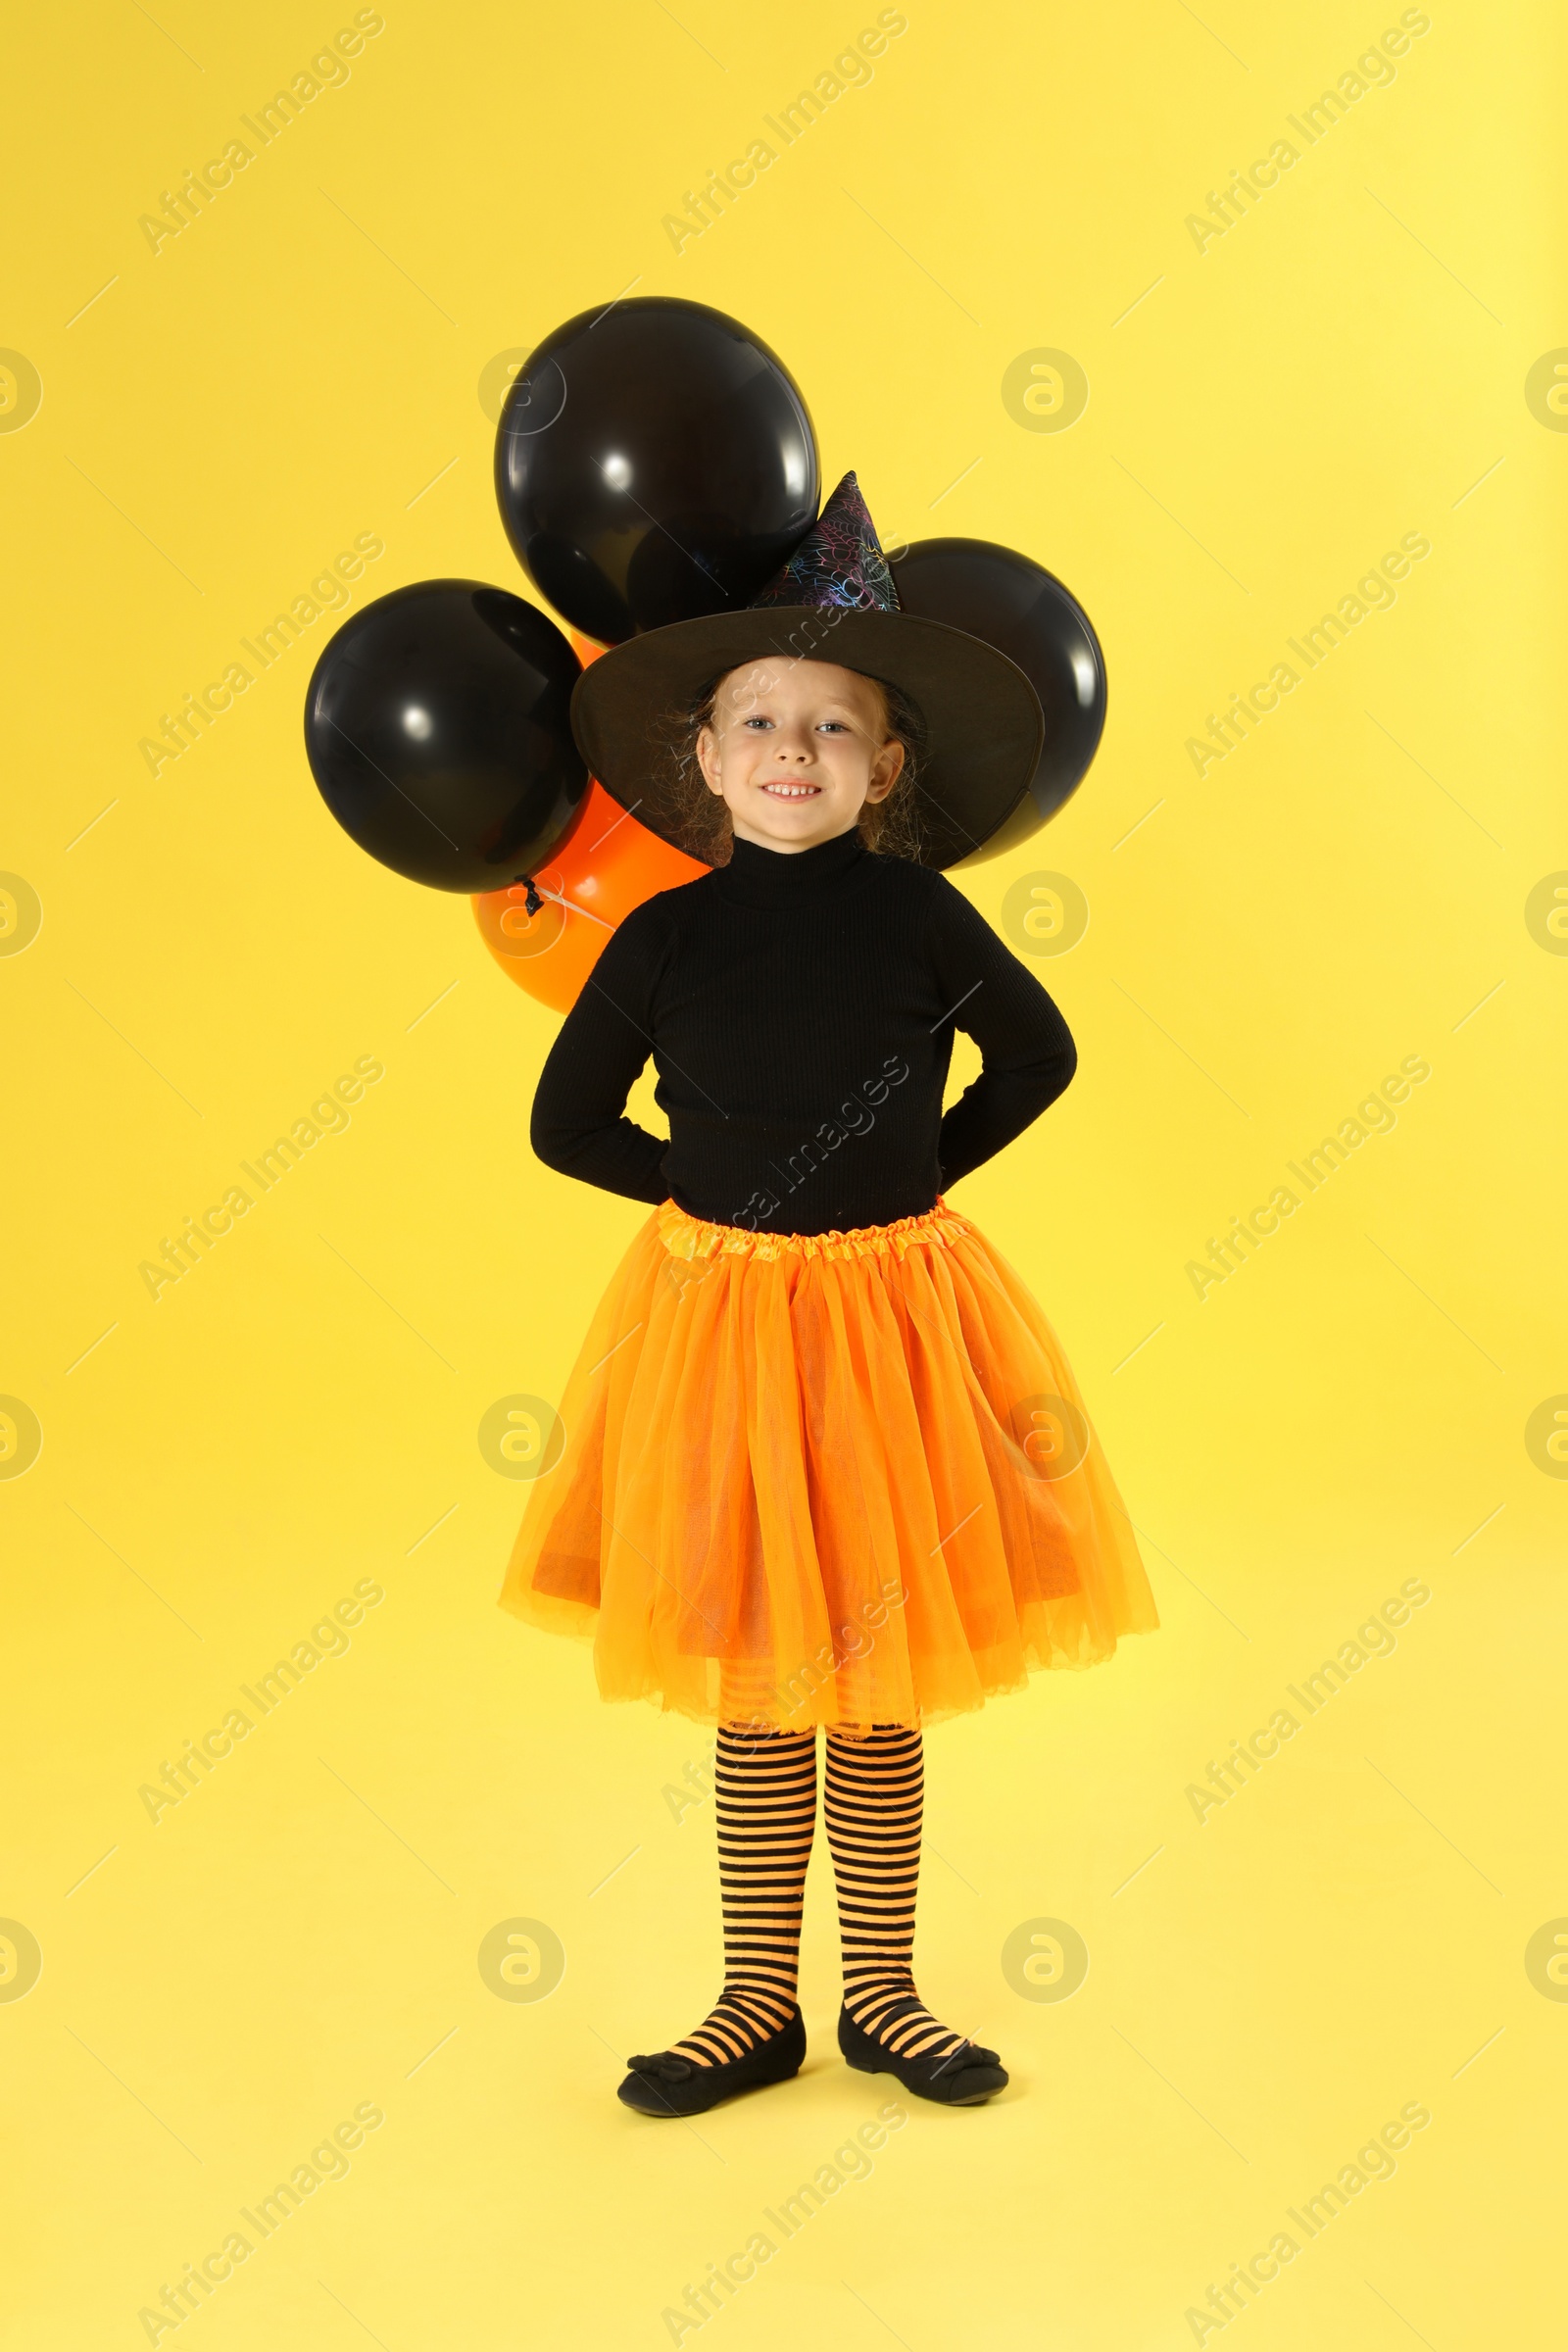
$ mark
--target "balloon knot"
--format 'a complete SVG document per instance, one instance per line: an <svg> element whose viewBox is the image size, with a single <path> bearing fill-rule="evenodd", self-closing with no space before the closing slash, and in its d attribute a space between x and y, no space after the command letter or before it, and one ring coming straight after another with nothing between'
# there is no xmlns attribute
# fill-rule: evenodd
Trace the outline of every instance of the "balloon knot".
<svg viewBox="0 0 1568 2352"><path fill-rule="evenodd" d="M525 885L525 910L530 917L539 914L544 902L531 875L522 878Z"/></svg>

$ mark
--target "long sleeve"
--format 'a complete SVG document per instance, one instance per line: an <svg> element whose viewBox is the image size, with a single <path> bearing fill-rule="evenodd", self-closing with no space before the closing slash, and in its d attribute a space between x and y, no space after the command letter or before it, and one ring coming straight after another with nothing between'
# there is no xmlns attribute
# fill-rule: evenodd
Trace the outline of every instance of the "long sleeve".
<svg viewBox="0 0 1568 2352"><path fill-rule="evenodd" d="M940 878L931 917L931 952L939 984L956 1025L976 1041L983 1057L982 1073L943 1116L937 1153L945 1187L981 1165L1025 1129L1066 1089L1077 1067L1076 1048L1066 1023L1048 992L954 886Z"/></svg>
<svg viewBox="0 0 1568 2352"><path fill-rule="evenodd" d="M623 1116L626 1101L652 1051L652 1003L657 982L673 946L673 933L652 901L636 910L616 929L566 1018L543 1065L532 1107L530 1138L535 1155L557 1171L621 1196L657 1204L667 1196L661 1170L667 1144Z"/></svg>

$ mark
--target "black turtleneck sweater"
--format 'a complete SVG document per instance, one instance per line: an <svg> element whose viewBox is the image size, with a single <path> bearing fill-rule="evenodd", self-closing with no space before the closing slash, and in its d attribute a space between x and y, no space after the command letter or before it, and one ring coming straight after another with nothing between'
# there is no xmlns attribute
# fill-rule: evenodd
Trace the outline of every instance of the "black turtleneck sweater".
<svg viewBox="0 0 1568 2352"><path fill-rule="evenodd" d="M611 938L545 1061L532 1109L532 1149L553 1169L650 1204L671 1198L693 1216L759 1231L812 1234L880 1225L930 1210L940 1193L1000 1151L1065 1090L1077 1063L1070 1032L1049 994L943 875L906 860L871 854L857 829L803 852L781 853L737 840L730 863L636 907ZM670 1123L668 1144L624 1118L624 1104L651 1053L659 1074L656 1098ZM984 1070L944 1116L942 1102L956 1026L980 1045Z"/></svg>

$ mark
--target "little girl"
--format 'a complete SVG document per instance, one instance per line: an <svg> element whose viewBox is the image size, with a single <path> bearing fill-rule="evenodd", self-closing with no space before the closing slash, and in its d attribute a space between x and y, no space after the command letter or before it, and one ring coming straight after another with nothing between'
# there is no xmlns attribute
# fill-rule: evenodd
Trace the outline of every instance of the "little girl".
<svg viewBox="0 0 1568 2352"><path fill-rule="evenodd" d="M807 2048L797 1990L803 1894L815 1823L819 1726L845 1974L838 2041L847 2063L948 2105L981 2104L1008 2082L1000 2060L926 2010L911 1972L923 1794L923 1728L1027 1685L1030 1669L1090 1665L1158 1621L1131 1528L1055 1336L1022 1281L944 1195L1034 1121L1071 1081L1076 1050L1054 1001L941 873L915 860L924 839L985 838L1020 796L1039 759L1043 715L1023 673L977 638L902 612L853 473L754 607L651 632L600 657L578 682L572 720L590 769L619 801L683 836L713 871L643 904L615 931L548 1056L534 1101L532 1146L550 1167L653 1206L606 1291L563 1397L561 1458L533 1489L500 1600L534 1626L590 1639L605 1699L648 1698L716 1728L716 1814L726 1973L714 2009L669 2048L631 2058L619 2098L649 2116L693 2116L737 2091L794 2076ZM622 1115L651 1052L668 1143ZM954 1029L979 1044L983 1073L943 1115Z"/></svg>

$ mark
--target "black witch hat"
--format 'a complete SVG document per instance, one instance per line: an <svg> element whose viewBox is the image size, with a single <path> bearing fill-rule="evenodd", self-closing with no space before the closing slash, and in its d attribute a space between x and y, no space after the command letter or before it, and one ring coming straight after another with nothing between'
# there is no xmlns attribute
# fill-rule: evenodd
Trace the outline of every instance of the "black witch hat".
<svg viewBox="0 0 1568 2352"><path fill-rule="evenodd" d="M586 668L573 693L570 721L587 765L612 797L662 839L679 841L683 819L673 779L662 776L661 720L695 705L709 686L743 662L770 657L829 662L897 688L918 709L927 744L913 780L926 865L951 867L991 838L1024 797L1038 762L1044 730L1041 704L1026 674L976 635L902 612L891 572L854 473L849 472L776 575L746 608L654 629L605 653Z"/></svg>

